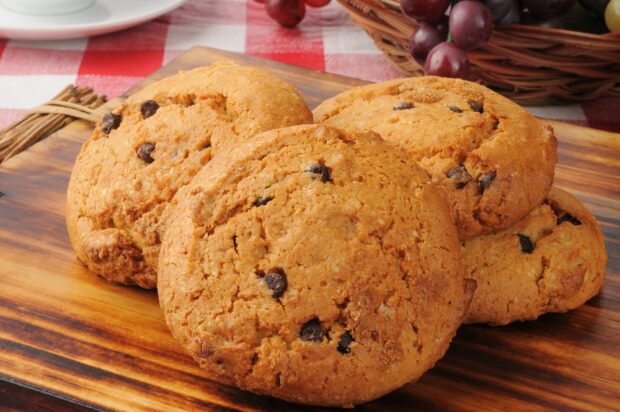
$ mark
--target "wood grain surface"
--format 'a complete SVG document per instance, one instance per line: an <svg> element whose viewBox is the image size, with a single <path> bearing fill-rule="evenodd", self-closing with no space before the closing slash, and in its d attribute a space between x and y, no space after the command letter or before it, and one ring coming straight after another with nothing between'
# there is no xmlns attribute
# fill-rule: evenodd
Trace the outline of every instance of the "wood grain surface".
<svg viewBox="0 0 620 412"><path fill-rule="evenodd" d="M114 285L97 278L76 261L65 230L64 217L65 192L71 168L81 144L89 135L92 127L82 122L75 123L0 166L0 247L0 409L19 410L264 410L275 411L311 409L247 393L214 383L175 344L164 323L155 292ZM556 184L578 196L599 219L606 237L609 259L606 285L602 293L582 307L567 314L551 314L534 321L502 327L462 326L446 356L416 383L412 383L376 401L356 408L363 411L455 410L620 410L620 135L554 122L560 142ZM207 49L195 47L149 78L146 82L224 57L273 70L280 77L299 86L311 106L361 81Z"/></svg>

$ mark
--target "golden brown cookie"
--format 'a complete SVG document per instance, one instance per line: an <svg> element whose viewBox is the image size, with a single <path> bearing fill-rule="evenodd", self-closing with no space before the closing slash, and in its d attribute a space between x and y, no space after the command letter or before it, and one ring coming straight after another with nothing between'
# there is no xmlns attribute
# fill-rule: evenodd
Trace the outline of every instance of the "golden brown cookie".
<svg viewBox="0 0 620 412"><path fill-rule="evenodd" d="M215 380L258 393L267 394L292 401L320 405L347 406L374 399L417 378L443 356L464 315L472 292L462 276L459 260L460 244L441 192L428 183L428 176L408 157L375 135L362 135L352 139L324 125L294 126L265 133L235 147L233 152L215 157L184 190L164 237L159 267L159 298L167 322L175 338Z"/></svg>
<svg viewBox="0 0 620 412"><path fill-rule="evenodd" d="M565 312L578 307L597 294L603 285L607 257L603 235L595 219L576 198L564 191L553 187L544 203L512 227L495 234L481 236L465 241L463 249L463 262L466 276L477 281L477 288L465 322L470 323L487 323L501 325L520 320L532 320L547 312Z"/></svg>
<svg viewBox="0 0 620 412"><path fill-rule="evenodd" d="M243 139L263 131L285 126L311 122L311 113L297 90L263 70L243 67L230 62L220 62L211 66L180 73L157 82L132 96L121 106L104 116L91 137L83 146L73 170L67 194L67 225L71 240L78 257L93 272L111 281L151 288L156 287L156 270L161 236L171 200L177 191L188 182L224 143Z"/></svg>
<svg viewBox="0 0 620 412"><path fill-rule="evenodd" d="M461 80L435 77L417 77L396 80L352 89L322 103L314 112L314 120L345 130L372 130L410 154L448 194L451 209L462 239L508 227L523 217L543 201L552 183L556 158L556 141L550 127L544 125L515 103L481 85Z"/></svg>

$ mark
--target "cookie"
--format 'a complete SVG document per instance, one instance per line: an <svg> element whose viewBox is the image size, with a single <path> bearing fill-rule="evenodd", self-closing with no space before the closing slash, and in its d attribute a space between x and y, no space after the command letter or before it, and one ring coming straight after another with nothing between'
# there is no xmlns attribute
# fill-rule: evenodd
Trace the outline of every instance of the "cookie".
<svg viewBox="0 0 620 412"><path fill-rule="evenodd" d="M435 77L417 77L396 80L352 89L322 103L314 112L315 121L346 130L372 130L411 155L447 193L452 213L462 239L508 227L526 215L543 201L552 184L556 159L556 140L550 127L544 125L515 103L481 85L461 80Z"/></svg>
<svg viewBox="0 0 620 412"><path fill-rule="evenodd" d="M443 356L465 313L472 291L462 276L459 258L460 244L441 192L428 183L428 176L409 158L373 134L351 138L334 129L319 125L291 127L265 133L235 147L233 152L217 156L195 178L181 195L164 237L160 259L158 294L165 318L174 336L214 380L292 401L318 405L347 406L374 399L417 378Z"/></svg>
<svg viewBox="0 0 620 412"><path fill-rule="evenodd" d="M124 104L104 116L89 140L83 146L75 164L68 187L66 220L71 241L79 259L93 272L111 281L151 288L156 287L156 271L160 242L171 199L207 163L222 145L241 140L260 132L280 127L311 122L311 113L298 91L266 71L243 67L230 62L220 62L211 66L180 73L152 84L129 98Z"/></svg>
<svg viewBox="0 0 620 412"><path fill-rule="evenodd" d="M535 319L547 312L564 312L579 307L599 292L603 285L607 257L603 235L595 219L580 202L567 192L553 187L544 203L512 227L495 234L485 235L464 242L462 258L466 277L476 280L478 286L465 321L467 323L486 323L501 325L516 321Z"/></svg>

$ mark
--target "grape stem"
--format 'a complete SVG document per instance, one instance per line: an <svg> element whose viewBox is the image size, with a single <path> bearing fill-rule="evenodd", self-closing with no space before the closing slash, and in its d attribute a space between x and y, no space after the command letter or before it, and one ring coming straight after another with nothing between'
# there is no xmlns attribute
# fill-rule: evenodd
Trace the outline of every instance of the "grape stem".
<svg viewBox="0 0 620 412"><path fill-rule="evenodd" d="M449 29L448 31L448 35L446 41L446 42L451 43L452 43L452 39ZM451 8L460 0L450 0L451 5L450 8Z"/></svg>

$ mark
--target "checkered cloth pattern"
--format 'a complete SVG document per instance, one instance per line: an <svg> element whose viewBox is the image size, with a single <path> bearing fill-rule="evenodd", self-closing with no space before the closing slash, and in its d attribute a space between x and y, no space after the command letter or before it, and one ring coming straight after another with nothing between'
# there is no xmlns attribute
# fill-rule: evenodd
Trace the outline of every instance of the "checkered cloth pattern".
<svg viewBox="0 0 620 412"><path fill-rule="evenodd" d="M334 1L327 7L320 9L308 8L306 17L297 30L280 29L266 14L263 5L250 0L190 0L177 10L140 26L121 32L90 38L45 42L0 39L0 129L23 116L27 110L48 100L69 83L91 86L100 94L115 97L192 46L202 45L279 61L305 67L373 81L387 80L399 75L364 32L353 24L342 8ZM542 117L565 120L608 130L620 131L620 98L607 98L579 105L535 107L529 110Z"/></svg>

